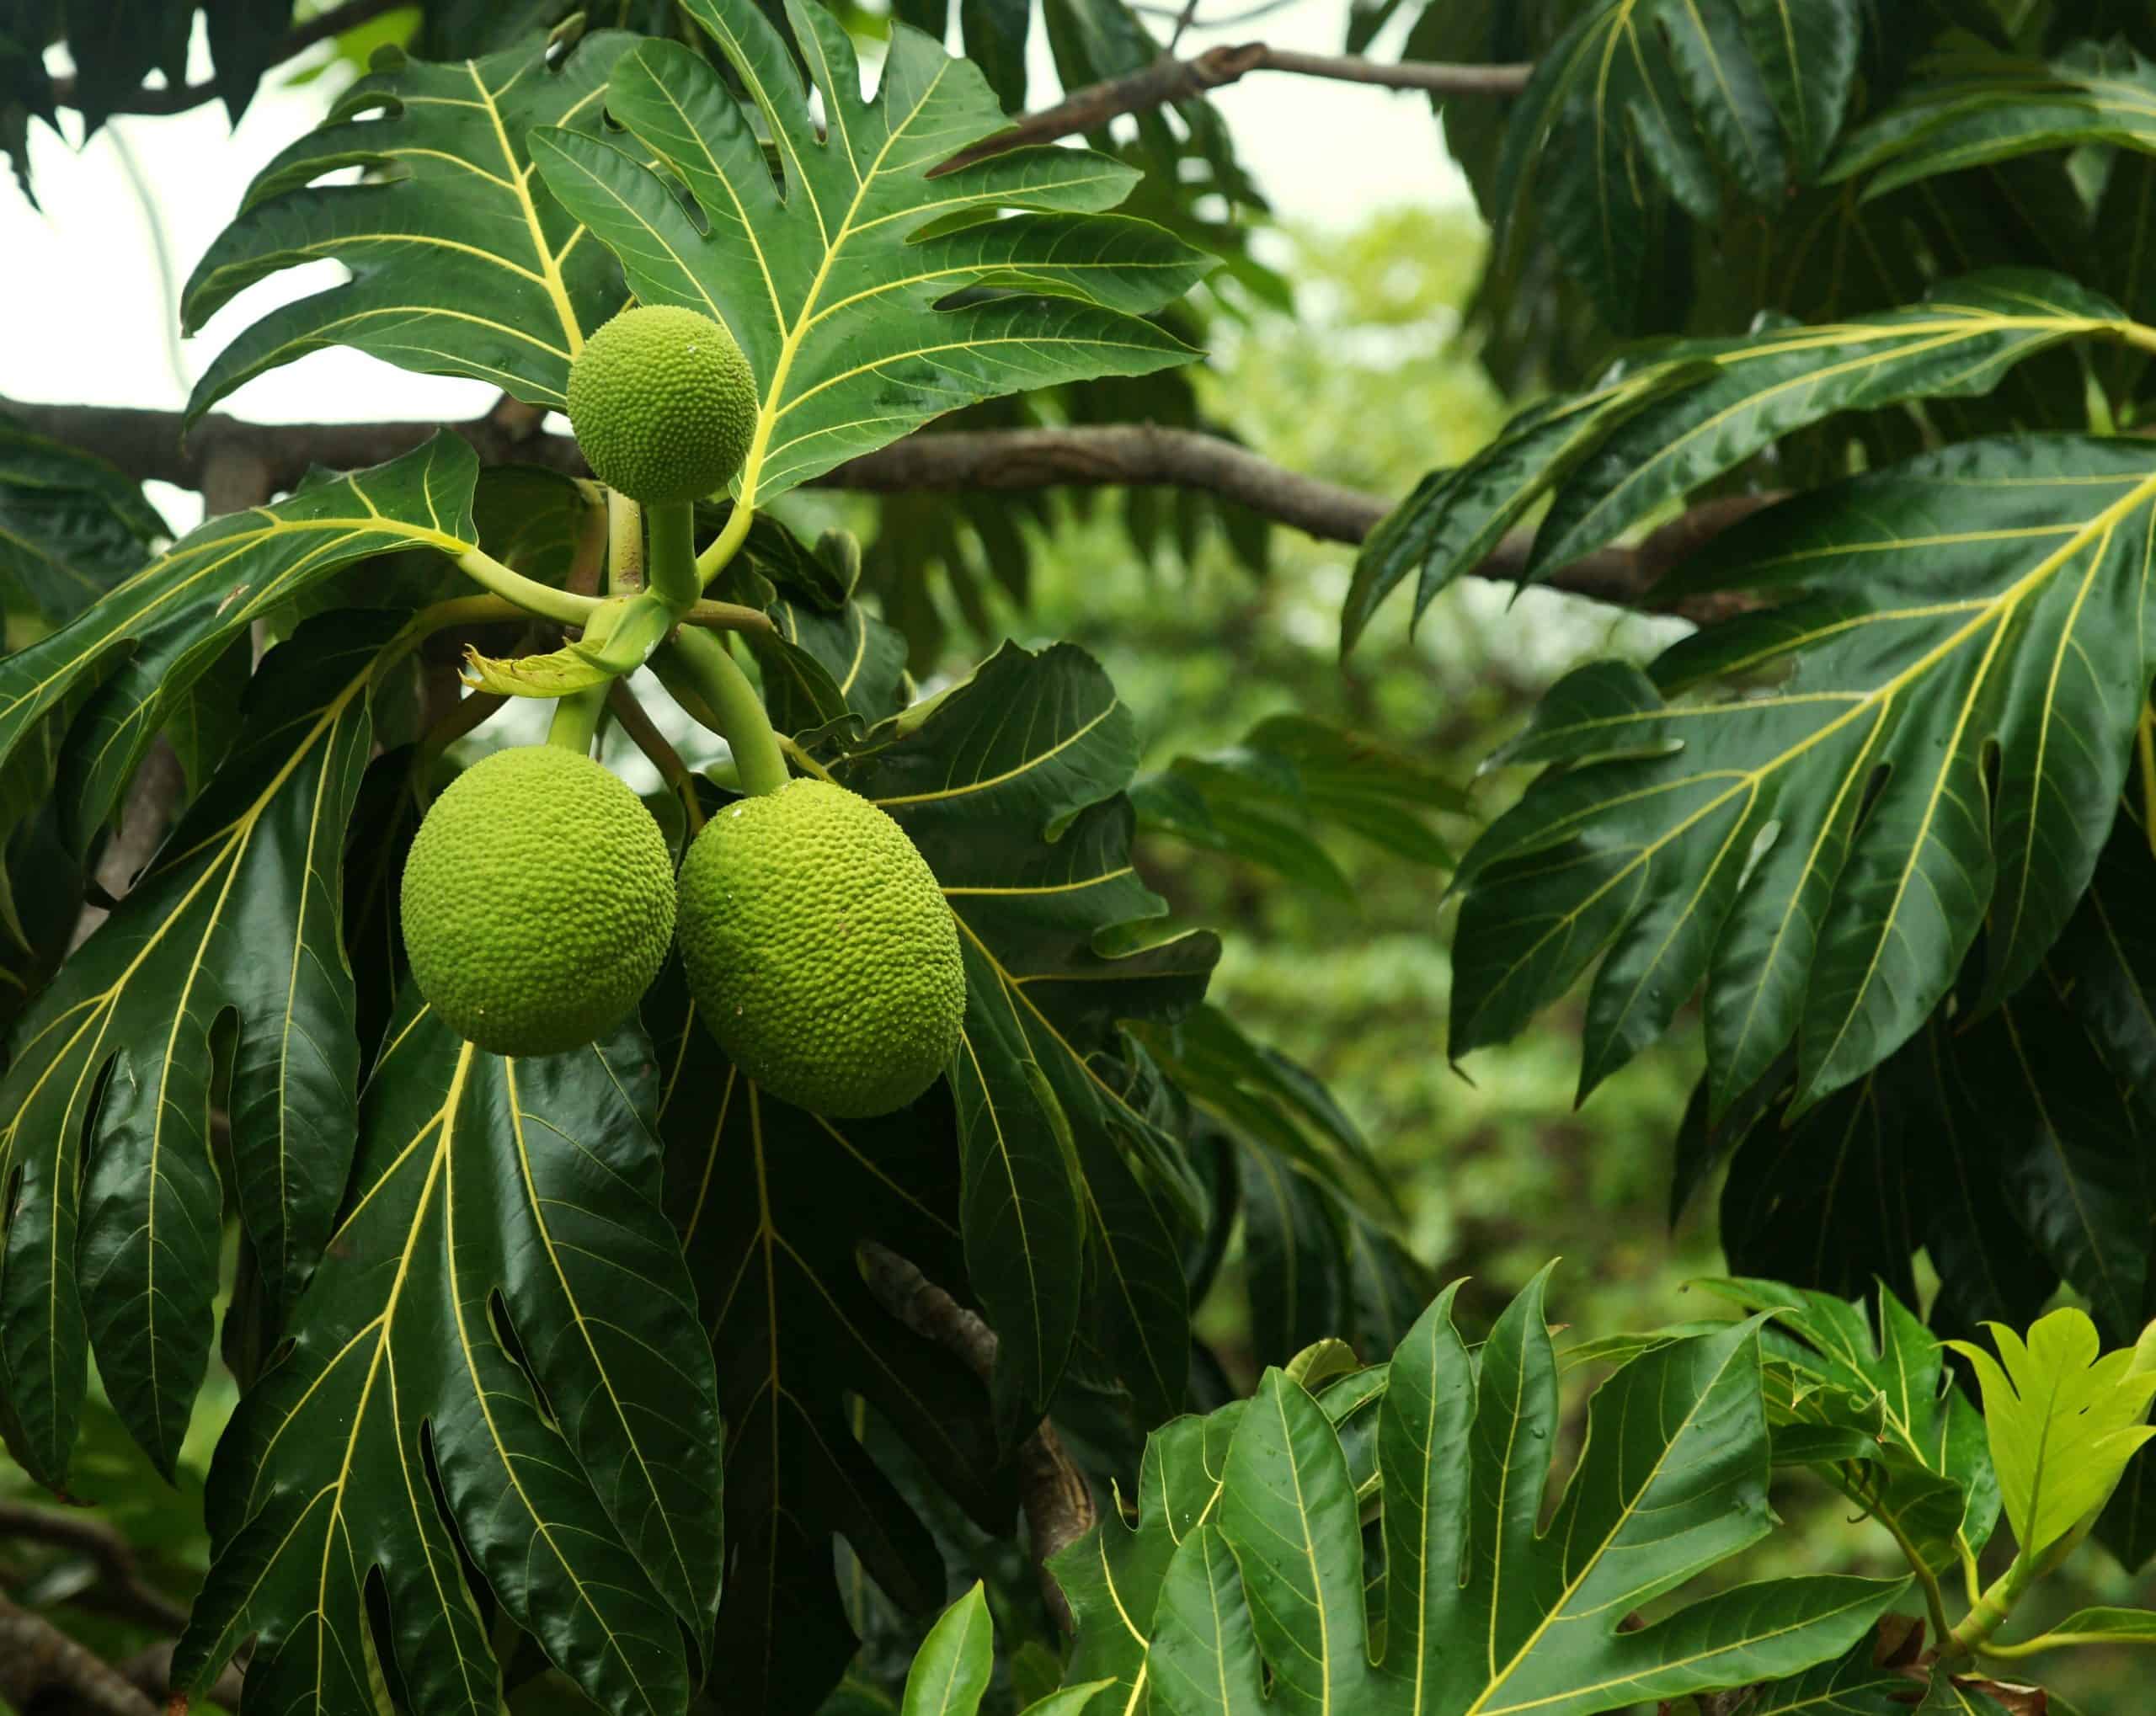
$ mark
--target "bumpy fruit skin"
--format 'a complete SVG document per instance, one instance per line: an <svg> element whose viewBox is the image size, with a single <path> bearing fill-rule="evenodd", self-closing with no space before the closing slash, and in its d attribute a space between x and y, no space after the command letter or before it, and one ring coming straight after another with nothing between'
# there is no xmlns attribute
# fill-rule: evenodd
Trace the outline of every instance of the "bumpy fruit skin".
<svg viewBox="0 0 2156 1716"><path fill-rule="evenodd" d="M680 872L681 941L686 975L701 1016L734 1063L775 1097L828 1116L858 1119L889 1112L917 1098L944 1069L957 1047L965 1004L965 981L956 923L928 866L896 821L863 798L828 782L796 779L775 792L750 797L720 810L694 842Z"/></svg>
<svg viewBox="0 0 2156 1716"><path fill-rule="evenodd" d="M748 363L728 328L708 317L685 308L654 306L632 308L615 317L592 335L570 367L566 406L576 438L595 475L628 498L649 505L693 500L722 488L743 463L758 415L755 385Z"/></svg>
<svg viewBox="0 0 2156 1716"><path fill-rule="evenodd" d="M629 787L591 759L558 747L527 746L494 752L465 771L435 801L415 835L402 881L403 930L414 981L440 1016L468 1041L499 1055L529 1056L558 1053L590 1042L618 1025L641 997L662 965L672 936L677 900L666 843L649 813Z"/></svg>

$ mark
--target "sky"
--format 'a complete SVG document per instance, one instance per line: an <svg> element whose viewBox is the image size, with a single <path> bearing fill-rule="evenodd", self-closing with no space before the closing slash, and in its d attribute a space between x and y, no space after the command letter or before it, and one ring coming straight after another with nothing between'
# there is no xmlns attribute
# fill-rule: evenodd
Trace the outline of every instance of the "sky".
<svg viewBox="0 0 2156 1716"><path fill-rule="evenodd" d="M289 67L266 83L235 132L217 103L177 116L118 118L78 152L40 125L32 127L31 162L44 212L33 210L8 179L0 183L0 396L20 400L175 408L223 343L272 306L334 284L343 274L334 262L284 272L240 295L192 339L179 340L172 307L179 285L237 208L244 187L265 161L318 121L329 95L323 82L280 88ZM1215 94L1245 162L1284 219L1321 231L1350 226L1380 206L1457 204L1465 192L1426 100L1419 95L1278 73L1257 73ZM221 409L264 422L476 416L496 397L482 384L403 372L358 353L333 349L253 379L222 402ZM1348 0L1294 0L1259 19L1211 29L1194 24L1177 49L1186 56L1220 42L1261 39L1279 47L1337 53L1344 35ZM200 519L197 498L156 484L152 497L182 530ZM1035 29L1033 105L1047 104L1057 86L1039 29ZM199 18L193 79L211 71ZM1226 17L1246 9L1245 0L1212 0L1210 9ZM158 211L163 231L163 261L146 206ZM67 70L63 51L54 50L53 70Z"/></svg>

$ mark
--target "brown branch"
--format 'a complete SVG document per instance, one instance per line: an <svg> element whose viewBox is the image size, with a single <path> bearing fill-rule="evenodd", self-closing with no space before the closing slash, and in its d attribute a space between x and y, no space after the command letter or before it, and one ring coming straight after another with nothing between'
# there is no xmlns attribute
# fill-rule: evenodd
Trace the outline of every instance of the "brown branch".
<svg viewBox="0 0 2156 1716"><path fill-rule="evenodd" d="M280 64L308 48L373 19L409 0L347 0L346 3L334 8L291 30L275 51L271 66ZM139 88L111 110L115 113L161 115L187 111L226 93L228 84L222 74L204 82L173 87ZM75 79L61 77L52 81L52 99L59 105L79 107Z"/></svg>
<svg viewBox="0 0 2156 1716"><path fill-rule="evenodd" d="M45 1508L23 1503L0 1501L0 1542L16 1540L36 1543L83 1557L98 1568L98 1583L84 1597L103 1612L175 1633L186 1626L188 1611L142 1578L132 1547L122 1535L89 1513Z"/></svg>
<svg viewBox="0 0 2156 1716"><path fill-rule="evenodd" d="M1390 64L1364 59L1276 50L1262 42L1218 45L1186 61L1166 56L1139 71L1079 89L1055 105L1021 116L1009 129L969 147L936 170L939 173L953 172L996 154L1096 129L1114 117L1203 95L1258 71L1273 71L1442 95L1510 96L1524 89L1533 68L1522 65L1463 65L1413 62Z"/></svg>
<svg viewBox="0 0 2156 1716"><path fill-rule="evenodd" d="M1075 1625L1066 1598L1048 1569L1048 1561L1094 1527L1098 1515L1086 1479L1070 1460L1052 1425L1045 1417L1017 1451L1018 1481L1031 1550L1044 1600L1066 1634ZM995 1333L980 1319L926 1277L915 1264L872 1240L860 1249L864 1276L880 1304L915 1333L952 1352L987 1386L992 1378L999 1343Z"/></svg>
<svg viewBox="0 0 2156 1716"><path fill-rule="evenodd" d="M119 1672L58 1630L41 1617L0 1596L0 1701L24 1712L51 1707L54 1692L66 1693L74 1708L99 1716L159 1716L156 1706Z"/></svg>
<svg viewBox="0 0 2156 1716"><path fill-rule="evenodd" d="M1145 424L1051 429L918 433L842 464L815 480L817 486L867 492L1022 491L1055 487L1161 486L1203 490L1322 541L1357 545L1390 509L1385 499L1287 470L1219 436ZM0 411L33 431L97 452L133 477L200 488L211 459L237 449L261 460L276 488L292 488L312 463L352 470L387 461L424 442L444 425L421 422L264 425L214 413L200 420L182 446L177 413L125 408L14 403L0 398ZM1637 546L1603 548L1572 562L1547 579L1551 588L1618 605L1653 608L1652 584L1688 554L1775 496L1737 496L1705 503L1681 515ZM450 425L488 463L521 460L581 477L588 469L571 438L545 433L513 435L492 415ZM1527 565L1533 533L1521 530L1508 536L1476 570L1486 578L1516 580ZM1729 599L1711 597L1677 603L1670 610L1703 622L1728 611Z"/></svg>

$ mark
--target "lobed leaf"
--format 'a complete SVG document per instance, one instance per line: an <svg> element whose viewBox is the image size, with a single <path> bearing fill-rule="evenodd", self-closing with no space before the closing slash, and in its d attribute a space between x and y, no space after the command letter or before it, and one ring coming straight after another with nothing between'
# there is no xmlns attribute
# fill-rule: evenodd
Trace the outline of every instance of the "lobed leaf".
<svg viewBox="0 0 2156 1716"><path fill-rule="evenodd" d="M1914 1035L1950 988L1988 914L1983 995L1995 1005L2033 973L2071 915L2110 829L2145 677L2142 537L2156 519L2156 466L2132 444L2060 438L1981 441L1949 449L1785 503L1726 536L1687 584L1782 601L1679 642L1645 673L1607 662L1578 670L1553 689L1508 758L1554 765L1463 861L1453 1053L1505 1038L1600 957L1588 1007L1581 1086L1587 1090L1665 1031L1679 1007L1704 984L1711 1113L1721 1115L1794 1046L1796 1113L1863 1077ZM1785 679L1770 692L1677 701L1679 694L1730 674Z"/></svg>
<svg viewBox="0 0 2156 1716"><path fill-rule="evenodd" d="M1379 1470L1386 1553L1380 1619L1365 1624L1358 1502L1341 1441L1315 1400L1280 1372L1270 1370L1233 1431L1216 1516L1188 1532L1173 1554L1158 1601L1147 1662L1152 1707L1170 1715L1331 1709L1461 1716L1530 1709L1589 1716L1618 1704L1666 1699L1794 1674L1850 1649L1904 1585L1823 1577L1734 1588L1629 1631L1620 1620L1767 1533L1767 1448L1753 1323L1666 1342L1623 1366L1594 1396L1586 1449L1545 1532L1540 1527L1556 1410L1556 1376L1538 1281L1515 1299L1474 1358L1450 1324L1451 1290L1432 1306L1391 1359L1380 1413Z"/></svg>
<svg viewBox="0 0 2156 1716"><path fill-rule="evenodd" d="M219 1060L226 1060L236 1197L273 1307L290 1308L328 1234L352 1157L357 1065L351 978L341 944L339 858L373 733L368 705L380 655L395 622L347 617L309 627L267 658L249 690L248 736L143 875L20 1023L0 1091L0 1176L16 1180L0 1282L0 1388L11 1451L44 1484L62 1488L82 1411L91 1346L114 1408L160 1472L171 1478L207 1362L222 1242L223 1191L211 1129Z"/></svg>
<svg viewBox="0 0 2156 1716"><path fill-rule="evenodd" d="M402 59L357 81L338 99L323 125L280 153L253 180L237 215L198 263L182 295L184 330L193 334L248 285L286 269L330 258L344 266L348 280L271 311L242 330L201 375L187 404L190 421L249 378L328 345L344 344L412 370L480 379L531 403L563 408L568 366L588 334L628 301L618 265L534 173L526 140L537 125L595 134L601 126L608 72L638 36L601 29L586 35L557 61L543 41L449 65ZM323 177L356 166L370 173L359 184L318 184Z"/></svg>
<svg viewBox="0 0 2156 1716"><path fill-rule="evenodd" d="M0 416L0 576L56 626L69 620L141 566L155 541L170 536L168 527L136 482L100 457L18 428Z"/></svg>
<svg viewBox="0 0 2156 1716"><path fill-rule="evenodd" d="M711 1627L719 1585L719 1422L709 1354L694 1319L695 1289L659 1204L660 1154L645 1122L657 1084L641 1032L536 1061L499 1059L457 1040L409 989L366 1090L352 1199L289 1326L289 1351L243 1399L213 1465L209 1498L216 1558L174 1660L173 1683L200 1694L243 1641L259 1639L247 1670L250 1704L374 1716L369 1649L398 1700L410 1708L494 1715L503 1696L481 1602L490 1596L600 1708L616 1713L685 1711L691 1685L683 1633L701 1642ZM376 1586L387 1598L388 1626L377 1636L371 1617Z"/></svg>
<svg viewBox="0 0 2156 1716"><path fill-rule="evenodd" d="M608 110L688 193L693 210L636 156L580 130L538 130L533 153L554 196L616 255L639 301L687 306L726 322L746 354L760 394L756 432L734 489L743 505L758 505L958 406L1030 387L1094 376L1142 374L1188 360L1191 351L1145 317L1196 284L1209 264L1161 228L1099 212L1123 200L1137 174L1090 151L1016 150L939 176L934 171L966 145L1003 129L1005 116L981 72L909 25L895 24L876 96L864 98L857 54L841 24L814 0L788 0L785 15L802 50L828 132L819 134L794 58L753 0L691 0L687 6L748 94L744 105L701 55L679 43L652 40L621 58L606 94ZM778 178L758 136L759 124L776 152Z"/></svg>

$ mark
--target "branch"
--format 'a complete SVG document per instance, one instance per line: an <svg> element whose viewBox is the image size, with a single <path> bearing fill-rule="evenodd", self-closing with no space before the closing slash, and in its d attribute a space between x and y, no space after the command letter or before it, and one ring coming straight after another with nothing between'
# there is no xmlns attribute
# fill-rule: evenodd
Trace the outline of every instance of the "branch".
<svg viewBox="0 0 2156 1716"><path fill-rule="evenodd" d="M99 1581L84 1596L102 1611L167 1632L179 1633L187 1625L188 1611L142 1578L131 1546L121 1534L88 1513L61 1511L0 1500L0 1543L11 1539L37 1543L77 1554L92 1562L99 1570Z"/></svg>
<svg viewBox="0 0 2156 1716"><path fill-rule="evenodd" d="M1067 1601L1047 1565L1049 1560L1092 1528L1098 1516L1086 1480L1070 1460L1050 1421L1044 1418L1017 1451L1018 1484L1040 1588L1051 1612L1065 1634L1075 1629ZM966 1364L986 1388L991 1381L999 1339L981 1319L926 1277L916 1265L871 1240L860 1248L866 1284L884 1308L918 1335L940 1346Z"/></svg>
<svg viewBox="0 0 2156 1716"><path fill-rule="evenodd" d="M398 8L409 0L349 0L337 6L291 30L275 51L270 66L279 65L314 45L333 38ZM173 87L139 88L109 111L119 114L170 115L189 110L227 93L227 80L221 74L205 82ZM75 78L61 77L52 80L51 98L56 104L80 108Z"/></svg>
<svg viewBox="0 0 2156 1716"><path fill-rule="evenodd" d="M1096 129L1117 116L1196 97L1239 81L1254 71L1273 71L1445 95L1510 96L1523 91L1533 68L1524 65L1459 65L1410 61L1393 65L1365 59L1276 50L1262 42L1218 45L1186 61L1166 56L1137 72L1081 88L1055 105L1021 117L1009 129L972 145L936 169L937 174L953 172L996 154Z"/></svg>
<svg viewBox="0 0 2156 1716"><path fill-rule="evenodd" d="M845 463L815 480L816 486L866 492L1022 491L1055 487L1162 486L1206 491L1321 541L1358 545L1390 508L1385 499L1284 469L1220 436L1145 424L1053 429L918 433ZM200 419L182 445L178 413L127 408L15 403L0 398L0 412L34 431L101 455L133 477L200 489L211 460L240 452L259 461L278 490L293 488L312 463L352 470L387 461L424 442L444 425L422 422L267 425L214 413ZM1634 547L1605 547L1569 564L1547 580L1550 588L1617 605L1655 609L1652 585L1684 557L1776 496L1738 496L1702 503ZM450 425L488 463L523 461L580 477L589 470L569 436L514 432L492 415ZM1480 577L1516 581L1529 562L1532 531L1508 535L1476 570ZM1689 598L1668 610L1702 623L1730 612L1731 597Z"/></svg>
<svg viewBox="0 0 2156 1716"><path fill-rule="evenodd" d="M0 1596L0 1700L24 1713L52 1707L51 1696L56 1689L71 1696L75 1706L96 1716L159 1716L156 1706L117 1671L37 1615Z"/></svg>

